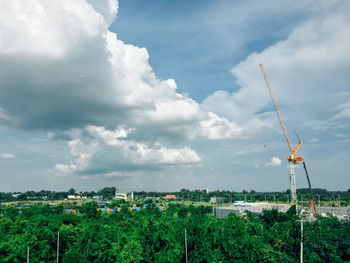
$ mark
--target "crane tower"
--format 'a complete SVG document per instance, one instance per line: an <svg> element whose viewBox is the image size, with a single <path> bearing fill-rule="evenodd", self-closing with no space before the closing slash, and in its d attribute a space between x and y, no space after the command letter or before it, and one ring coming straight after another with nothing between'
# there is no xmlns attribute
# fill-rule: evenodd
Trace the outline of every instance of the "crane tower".
<svg viewBox="0 0 350 263"><path fill-rule="evenodd" d="M302 143L301 139L293 150L288 134L277 104L274 94L272 90L268 76L262 64L259 64L263 73L268 89L274 105L278 118L280 123L289 148L290 154L287 158L287 159L289 163L289 177L290 181L291 199L293 204L297 205L296 187L295 178L295 172L294 168L296 164L300 164L299 163L304 161L305 160L301 157L297 157L297 152L300 147Z"/></svg>

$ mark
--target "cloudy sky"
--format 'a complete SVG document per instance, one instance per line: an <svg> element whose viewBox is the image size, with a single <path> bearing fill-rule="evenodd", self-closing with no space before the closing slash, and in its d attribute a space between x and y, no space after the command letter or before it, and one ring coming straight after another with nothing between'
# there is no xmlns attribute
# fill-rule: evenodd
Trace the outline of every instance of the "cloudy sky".
<svg viewBox="0 0 350 263"><path fill-rule="evenodd" d="M306 160L314 187L341 190L350 188L349 172L350 168L350 1L223 1L119 0L50 0L12 1L0 0L0 164L0 191L53 190L66 190L72 187L78 190L97 190L105 186L115 186L121 191L144 190L170 191L185 188L272 191L283 191L289 188L287 161L288 150L259 65L263 63L268 73L293 145L297 143L295 130L304 143L300 153ZM296 168L297 188L306 187L306 179L302 168Z"/></svg>

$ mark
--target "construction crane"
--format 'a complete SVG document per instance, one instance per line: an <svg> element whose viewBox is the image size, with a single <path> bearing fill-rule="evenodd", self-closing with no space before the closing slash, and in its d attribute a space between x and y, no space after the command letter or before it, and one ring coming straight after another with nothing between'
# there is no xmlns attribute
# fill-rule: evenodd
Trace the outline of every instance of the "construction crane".
<svg viewBox="0 0 350 263"><path fill-rule="evenodd" d="M306 164L304 158L303 160L303 166L306 176L309 188L310 194L310 204L312 208L313 215L316 216L316 209L314 201L314 197L311 185L310 179L307 168L306 169ZM299 141L301 141L301 140L296 132L294 131L295 134Z"/></svg>
<svg viewBox="0 0 350 263"><path fill-rule="evenodd" d="M310 202L313 212L313 215L316 216L316 209L314 201L314 198L311 185L308 172L306 166L305 161L303 161L303 167L305 171L307 179L310 192L311 197Z"/></svg>
<svg viewBox="0 0 350 263"><path fill-rule="evenodd" d="M263 73L267 86L275 108L278 118L280 123L290 151L290 155L287 158L289 165L289 176L290 182L291 198L293 205L297 205L296 187L295 180L295 172L294 167L301 162L303 162L304 170L305 170L311 194L311 204L314 216L316 214L315 203L314 205L312 190L310 181L308 173L306 167L305 163L304 158L297 156L297 153L302 143L300 139L296 146L293 148L290 141L288 134L280 112L273 92L271 86L268 76L262 64L259 64Z"/></svg>

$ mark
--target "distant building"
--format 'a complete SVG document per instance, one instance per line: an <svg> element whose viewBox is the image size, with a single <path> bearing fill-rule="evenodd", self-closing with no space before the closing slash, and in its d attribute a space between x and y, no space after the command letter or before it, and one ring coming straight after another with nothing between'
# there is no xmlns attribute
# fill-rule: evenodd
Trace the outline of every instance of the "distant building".
<svg viewBox="0 0 350 263"><path fill-rule="evenodd" d="M121 200L122 199L127 200L127 195L124 193L116 193L114 199Z"/></svg>
<svg viewBox="0 0 350 263"><path fill-rule="evenodd" d="M78 195L68 195L68 199L79 199L82 198Z"/></svg>
<svg viewBox="0 0 350 263"><path fill-rule="evenodd" d="M340 219L345 219L350 218L350 207L316 207L317 214L323 216L323 217L326 216L330 215L338 217Z"/></svg>
<svg viewBox="0 0 350 263"><path fill-rule="evenodd" d="M213 203L220 204L224 202L224 197L211 197L210 199L210 203Z"/></svg>
<svg viewBox="0 0 350 263"><path fill-rule="evenodd" d="M176 199L176 195L165 195L167 196L163 196L163 199L169 200L172 199Z"/></svg>
<svg viewBox="0 0 350 263"><path fill-rule="evenodd" d="M265 210L277 209L280 212L287 212L288 210L291 206L290 204L286 204L264 203L265 202L257 203L250 203L242 201L238 201L228 207L217 207L214 209L214 213L217 218L222 218L227 216L231 213L234 213L240 215L244 215L246 211L248 211L254 213L261 213Z"/></svg>

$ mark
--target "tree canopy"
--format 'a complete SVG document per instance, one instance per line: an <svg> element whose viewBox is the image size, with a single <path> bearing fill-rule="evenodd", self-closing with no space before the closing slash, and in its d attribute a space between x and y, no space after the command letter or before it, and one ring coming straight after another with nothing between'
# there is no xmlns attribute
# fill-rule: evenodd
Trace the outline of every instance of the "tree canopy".
<svg viewBox="0 0 350 263"><path fill-rule="evenodd" d="M185 240L184 231L186 227L189 262L297 262L300 254L300 224L294 210L283 213L274 210L266 211L260 215L249 213L243 217L231 213L227 218L218 219L213 216L211 207L197 206L186 206L178 204L170 204L166 211L161 211L153 204L139 211L130 212L127 208L128 203L122 204L125 208L118 212L109 213L98 211L95 203L87 203L77 208L79 213L65 213L62 206L35 205L27 208L3 207L0 219L0 262L25 262L27 246L30 250L30 262L53 262L56 257L57 232L60 231L60 262L185 262ZM315 222L304 222L304 256L305 262L341 262L350 260L350 220L341 221L334 217L320 217Z"/></svg>

